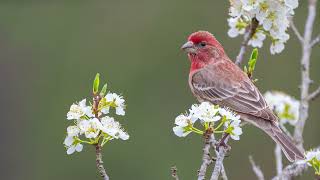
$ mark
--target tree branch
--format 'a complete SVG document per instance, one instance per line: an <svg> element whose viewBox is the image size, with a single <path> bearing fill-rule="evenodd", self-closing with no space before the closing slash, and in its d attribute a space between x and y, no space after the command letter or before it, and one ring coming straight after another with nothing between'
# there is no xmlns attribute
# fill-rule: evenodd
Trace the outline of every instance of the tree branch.
<svg viewBox="0 0 320 180"><path fill-rule="evenodd" d="M295 25L293 21L293 19L291 19L290 22L290 26L298 39L300 42L301 43L303 43L303 38L301 34Z"/></svg>
<svg viewBox="0 0 320 180"><path fill-rule="evenodd" d="M255 33L257 28L259 24L259 22L254 18L253 18L250 26L248 26L244 35L244 38L242 43L241 46L238 56L236 58L235 64L239 66L240 66L243 60L244 55L246 51L246 49L248 45L249 40L252 38Z"/></svg>
<svg viewBox="0 0 320 180"><path fill-rule="evenodd" d="M101 177L105 180L109 180L109 176L107 174L105 169L103 165L102 155L101 150L102 152L101 144L100 146L99 141L96 145L95 143L96 155L96 166L99 172ZM93 94L93 110L95 117L99 119L100 121L99 117L98 110L100 100L101 102L102 97L98 94Z"/></svg>
<svg viewBox="0 0 320 180"><path fill-rule="evenodd" d="M315 91L310 94L309 95L308 97L308 101L315 100L320 94L320 85Z"/></svg>
<svg viewBox="0 0 320 180"><path fill-rule="evenodd" d="M297 162L289 165L284 169L283 169L282 173L271 179L274 180L289 180L293 177L295 177L301 175L308 167L309 166L305 163L299 163Z"/></svg>
<svg viewBox="0 0 320 180"><path fill-rule="evenodd" d="M202 163L198 173L198 180L201 180L205 179L205 175L206 175L207 168L212 162L212 160L210 154L211 143L214 141L214 137L212 136L212 132L213 133L211 129L209 129L205 132L204 136L205 144L203 150Z"/></svg>
<svg viewBox="0 0 320 180"><path fill-rule="evenodd" d="M221 144L218 148L218 152L217 156L216 161L213 172L211 176L210 180L217 180L223 167L223 161L226 153L228 149L226 147L229 137L229 135L228 134L224 134L223 138L220 140L222 141L218 143Z"/></svg>
<svg viewBox="0 0 320 180"><path fill-rule="evenodd" d="M311 42L310 44L310 48L311 48L315 45L319 43L320 43L320 34L314 38Z"/></svg>
<svg viewBox="0 0 320 180"><path fill-rule="evenodd" d="M221 173L221 178L224 180L228 180L228 179L225 169L224 165L222 162ZM214 150L216 148L215 145L216 141L214 141L216 140L212 141L211 146ZM218 156L219 152L215 150L216 158ZM217 159L212 160L214 161Z"/></svg>
<svg viewBox="0 0 320 180"><path fill-rule="evenodd" d="M302 47L301 70L301 88L300 101L299 116L299 120L296 125L295 127L294 134L294 139L296 140L297 144L300 148L303 148L303 137L302 137L305 124L306 121L308 117L309 103L309 88L310 82L311 82L309 73L310 63L311 50L310 45L315 17L316 17L316 6L317 0L309 0L308 11L308 15L305 26L305 30L303 40Z"/></svg>
<svg viewBox="0 0 320 180"><path fill-rule="evenodd" d="M179 180L178 173L177 175L177 170L176 166L172 166L174 167L171 167L171 175L175 180Z"/></svg>
<svg viewBox="0 0 320 180"><path fill-rule="evenodd" d="M252 168L257 177L258 180L264 180L264 176L262 171L261 171L260 167L256 165L252 157L253 156L249 156L249 160L252 166Z"/></svg>
<svg viewBox="0 0 320 180"><path fill-rule="evenodd" d="M106 172L105 168L104 168L102 159L101 146L98 144L95 145L96 151L96 165L101 177L105 180L109 180L109 177Z"/></svg>
<svg viewBox="0 0 320 180"><path fill-rule="evenodd" d="M276 144L274 152L275 154L276 165L277 175L281 174L282 172L283 167L282 158L282 154L280 146L277 144Z"/></svg>

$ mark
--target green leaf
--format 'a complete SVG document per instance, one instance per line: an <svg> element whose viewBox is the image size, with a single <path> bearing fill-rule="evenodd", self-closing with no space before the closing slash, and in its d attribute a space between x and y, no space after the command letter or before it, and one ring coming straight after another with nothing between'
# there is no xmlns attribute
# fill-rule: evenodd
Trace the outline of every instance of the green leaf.
<svg viewBox="0 0 320 180"><path fill-rule="evenodd" d="M93 82L93 93L96 94L98 93L99 89L100 75L101 74L97 73Z"/></svg>
<svg viewBox="0 0 320 180"><path fill-rule="evenodd" d="M107 83L103 85L105 86L103 86L101 91L100 94L102 96L104 96L107 90L107 84Z"/></svg>
<svg viewBox="0 0 320 180"><path fill-rule="evenodd" d="M248 63L249 69L249 73L253 74L253 72L255 68L256 63L258 56L258 49L256 48L254 49L252 50L254 51L252 51L250 59Z"/></svg>

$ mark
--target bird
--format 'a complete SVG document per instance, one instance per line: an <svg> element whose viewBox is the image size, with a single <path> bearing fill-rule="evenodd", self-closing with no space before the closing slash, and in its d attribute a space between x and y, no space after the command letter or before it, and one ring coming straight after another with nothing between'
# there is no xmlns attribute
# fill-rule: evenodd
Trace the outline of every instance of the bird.
<svg viewBox="0 0 320 180"><path fill-rule="evenodd" d="M182 45L181 49L186 52L191 63L188 83L193 94L199 102L209 102L213 104L228 108L238 114L243 121L250 123L262 130L267 134L281 147L282 151L290 162L304 159L304 152L298 148L290 137L283 132L279 126L279 122L278 118L267 104L264 98L258 89L253 83L246 73L239 68L226 54L223 47L211 33L207 31L198 31L189 35L186 43Z"/></svg>

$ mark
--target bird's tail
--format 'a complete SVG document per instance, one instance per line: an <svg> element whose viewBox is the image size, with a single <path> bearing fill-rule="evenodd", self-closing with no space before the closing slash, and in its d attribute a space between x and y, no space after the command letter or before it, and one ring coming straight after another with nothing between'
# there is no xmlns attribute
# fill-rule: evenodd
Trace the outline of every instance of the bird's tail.
<svg viewBox="0 0 320 180"><path fill-rule="evenodd" d="M298 160L302 160L306 158L305 157L303 151L301 150L296 146L291 138L283 132L277 124L273 122L253 116L249 116L246 114L242 114L241 118L242 117L246 117L245 118L244 120L248 121L254 125L261 129L269 135L281 148L283 152L289 161L293 162Z"/></svg>
<svg viewBox="0 0 320 180"><path fill-rule="evenodd" d="M293 162L298 160L302 160L305 159L304 153L294 144L292 139L281 130L278 126L273 123L269 123L271 124L271 129L265 130L265 131L281 148L283 152L289 161Z"/></svg>

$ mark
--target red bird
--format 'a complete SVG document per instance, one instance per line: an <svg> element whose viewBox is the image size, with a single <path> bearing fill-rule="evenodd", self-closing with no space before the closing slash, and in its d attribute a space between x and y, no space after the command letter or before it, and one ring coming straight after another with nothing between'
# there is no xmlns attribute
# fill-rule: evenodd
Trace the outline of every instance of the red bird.
<svg viewBox="0 0 320 180"><path fill-rule="evenodd" d="M215 38L212 34L206 31L198 31L190 35L187 42L180 48L188 53L189 60L191 61L191 66L189 76L189 83L191 90L194 95L200 102L207 101L219 105L223 107L227 107L234 111L241 116L241 119L252 124L261 129L271 137L276 143L280 145L282 150L288 159L291 162L305 158L303 152L296 147L290 137L283 133L278 124L278 118L268 106L264 98L257 88L243 71L238 66L234 64L226 54L222 46Z"/></svg>

